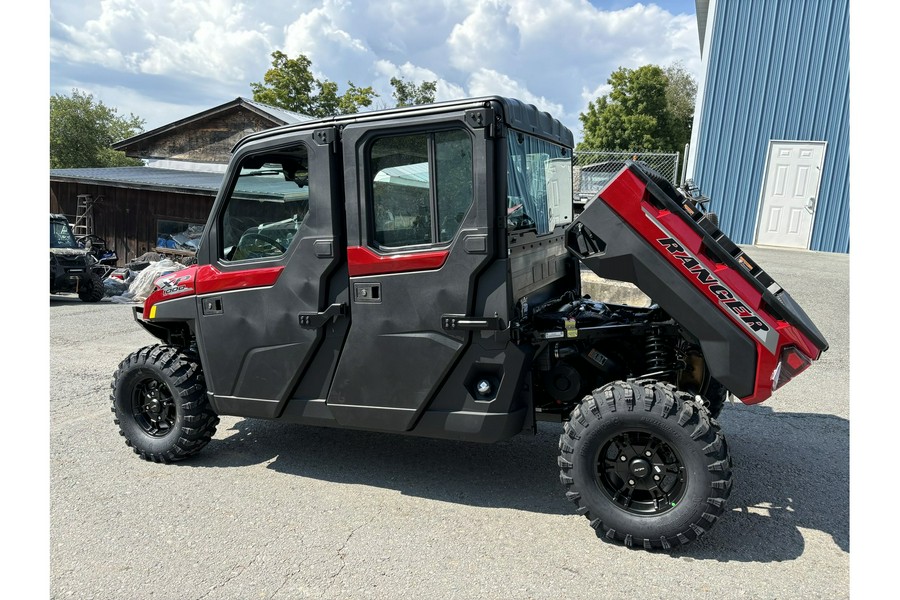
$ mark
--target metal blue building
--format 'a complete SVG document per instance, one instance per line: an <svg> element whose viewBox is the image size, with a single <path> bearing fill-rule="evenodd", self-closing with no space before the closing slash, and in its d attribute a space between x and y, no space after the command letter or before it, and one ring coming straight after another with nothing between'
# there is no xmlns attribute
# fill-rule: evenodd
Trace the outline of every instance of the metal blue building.
<svg viewBox="0 0 900 600"><path fill-rule="evenodd" d="M738 244L759 244L849 253L849 0L698 0L696 4L701 43L702 71L686 172L712 200L711 209L720 215L720 228Z"/></svg>

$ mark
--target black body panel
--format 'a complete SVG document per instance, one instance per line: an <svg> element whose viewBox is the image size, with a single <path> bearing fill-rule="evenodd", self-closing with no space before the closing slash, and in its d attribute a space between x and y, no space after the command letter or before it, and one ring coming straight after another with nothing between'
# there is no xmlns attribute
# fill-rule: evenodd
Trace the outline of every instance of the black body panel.
<svg viewBox="0 0 900 600"><path fill-rule="evenodd" d="M567 249L562 229L558 229L554 232L544 236L537 236L532 233L518 234L511 236L508 242L509 266L512 300L517 302L530 296L529 303L534 304L540 303L570 290L580 291L579 267Z"/></svg>
<svg viewBox="0 0 900 600"><path fill-rule="evenodd" d="M379 289L378 301L354 292L351 307L351 324L327 403L340 425L404 432L410 428L441 387L444 379L466 348L470 335L467 331L442 328L442 316L446 314L472 315L475 295L474 284L480 271L488 265L493 255L493 233L489 228L489 179L486 169L486 129L470 129L464 110L422 117L413 127L408 120L403 121L402 133L426 135L434 131L466 131L472 144L474 176L471 206L465 215L454 238L447 244L429 244L398 250L380 248L374 238L369 183L374 175L367 166L367 152L377 140L388 139L397 134L400 123L389 120L377 125L349 125L343 131L348 240L378 257L408 257L433 252L448 252L440 268L355 275L351 264L350 288L356 290Z"/></svg>

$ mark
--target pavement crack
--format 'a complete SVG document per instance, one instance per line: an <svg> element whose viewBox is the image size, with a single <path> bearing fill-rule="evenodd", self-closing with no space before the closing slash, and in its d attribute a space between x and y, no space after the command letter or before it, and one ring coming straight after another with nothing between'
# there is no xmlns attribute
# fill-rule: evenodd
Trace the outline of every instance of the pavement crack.
<svg viewBox="0 0 900 600"><path fill-rule="evenodd" d="M228 585L230 582L239 577L254 563L259 556L258 552L253 558L236 573L228 577L223 581L209 589L207 592L197 598L197 600L201 600L213 592Z"/></svg>
<svg viewBox="0 0 900 600"><path fill-rule="evenodd" d="M278 587L269 597L270 599L275 597L287 584L290 581L299 574L302 566L309 560L305 558L299 562L294 570L286 576L282 582Z"/></svg>
<svg viewBox="0 0 900 600"><path fill-rule="evenodd" d="M263 555L268 548L275 540L274 538L264 545L253 557L247 564L242 566L238 572L231 575L226 578L221 582L215 585L202 595L197 598L197 600L201 600L205 598L215 591L228 585L232 581L239 577L256 562L258 558Z"/></svg>
<svg viewBox="0 0 900 600"><path fill-rule="evenodd" d="M359 525L349 532L341 547L337 551L337 555L341 562L339 569L335 573L330 576L328 588L332 586L337 578L345 568L346 564L345 558L348 554L344 551L355 533L363 527L371 523L374 517Z"/></svg>

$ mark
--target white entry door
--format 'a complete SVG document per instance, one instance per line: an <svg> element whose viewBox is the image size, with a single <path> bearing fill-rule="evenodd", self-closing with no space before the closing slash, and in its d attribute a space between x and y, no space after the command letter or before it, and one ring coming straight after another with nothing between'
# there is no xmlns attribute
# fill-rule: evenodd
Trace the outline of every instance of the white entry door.
<svg viewBox="0 0 900 600"><path fill-rule="evenodd" d="M770 141L766 174L763 183L756 244L800 248L809 248L816 207L825 151L826 142Z"/></svg>

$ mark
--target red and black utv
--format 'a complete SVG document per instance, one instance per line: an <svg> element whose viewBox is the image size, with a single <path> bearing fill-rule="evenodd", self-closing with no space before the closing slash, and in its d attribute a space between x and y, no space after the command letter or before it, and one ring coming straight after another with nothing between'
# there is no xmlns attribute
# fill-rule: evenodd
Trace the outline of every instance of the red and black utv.
<svg viewBox="0 0 900 600"><path fill-rule="evenodd" d="M198 264L158 279L155 290L134 318L162 343L135 351L120 364L111 387L114 418L128 445L145 460L165 462L188 458L209 443L221 414L479 442L503 441L544 421L564 422L558 461L566 495L604 539L649 549L688 543L708 530L722 513L732 485L732 463L716 418L730 392L746 403L761 402L817 359L828 343L793 299L721 232L697 202L639 164L627 163L576 218L572 212L572 133L551 115L512 99L490 97L344 116L300 123L251 135L238 143L197 252ZM650 307L615 305L581 295L582 267L608 278L633 282L654 301Z"/></svg>

